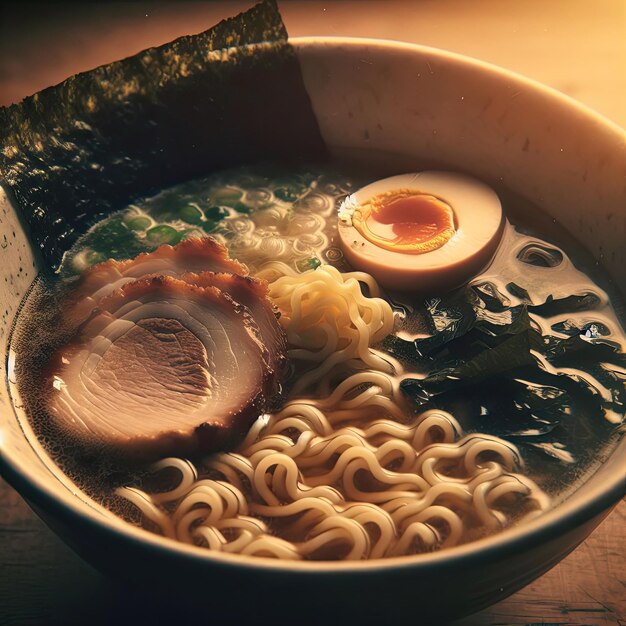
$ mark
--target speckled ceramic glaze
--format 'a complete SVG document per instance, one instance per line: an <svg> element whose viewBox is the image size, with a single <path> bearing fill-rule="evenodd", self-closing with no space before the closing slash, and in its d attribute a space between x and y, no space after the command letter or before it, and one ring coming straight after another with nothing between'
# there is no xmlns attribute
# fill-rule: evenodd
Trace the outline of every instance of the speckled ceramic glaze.
<svg viewBox="0 0 626 626"><path fill-rule="evenodd" d="M206 552L165 540L125 524L76 493L69 481L60 479L41 450L29 443L9 395L12 385L7 341L17 309L38 271L27 236L6 194L0 193L0 293L3 381L0 391L0 470L62 538L99 569L180 593L182 588L201 590L203 599L220 598L205 615L223 619L225 606L230 619L271 617L273 623L336 623L349 617L351 623L416 623L426 615L441 620L475 611L508 595L550 568L586 537L624 492L626 440L581 489L541 518L483 540L435 554L358 563L289 563ZM392 42L328 38L295 40L308 90L324 136L333 153L339 154L355 149L400 153L408 163L441 163L505 187L540 206L589 249L613 277L622 293L626 292L626 135L623 130L564 96L505 71L438 50Z"/></svg>

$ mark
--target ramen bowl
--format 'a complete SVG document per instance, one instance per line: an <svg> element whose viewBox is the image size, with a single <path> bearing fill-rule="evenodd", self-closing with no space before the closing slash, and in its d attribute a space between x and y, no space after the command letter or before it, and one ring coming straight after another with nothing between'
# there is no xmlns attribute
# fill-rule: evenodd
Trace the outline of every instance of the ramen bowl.
<svg viewBox="0 0 626 626"><path fill-rule="evenodd" d="M2 474L61 538L94 567L118 579L141 581L148 593L165 590L176 603L198 598L207 621L258 619L282 623L337 623L342 619L364 624L382 619L401 623L429 618L441 620L468 615L504 598L547 571L579 544L598 525L625 492L626 441L622 441L578 488L541 516L488 537L436 553L358 562L295 562L210 552L156 536L122 521L81 494L63 477L37 443L12 394L14 356L7 347L15 315L39 270L37 257L10 197L2 191L0 220L4 281L0 281L2 358L5 374L0 392L0 467ZM338 38L300 38L292 40L320 128L332 157L383 161L381 170L410 171L438 163L467 173L523 198L550 222L558 223L602 265L620 293L626 293L626 247L626 139L623 129L557 92L496 67L436 49L388 41Z"/></svg>

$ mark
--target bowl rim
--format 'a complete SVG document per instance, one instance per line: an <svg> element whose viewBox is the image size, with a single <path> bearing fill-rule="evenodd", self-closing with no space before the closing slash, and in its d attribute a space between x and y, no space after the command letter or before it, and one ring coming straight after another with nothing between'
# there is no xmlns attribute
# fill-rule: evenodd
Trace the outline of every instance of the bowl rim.
<svg viewBox="0 0 626 626"><path fill-rule="evenodd" d="M626 437L620 440L609 456L611 460L621 454L624 471L594 482L594 473L585 484L586 495L584 501L574 493L542 515L481 539L433 553L354 561L299 561L214 552L151 533L124 521L112 514L105 514L90 504L87 497L81 498L67 490L50 489L49 480L42 480L39 472L32 472L28 466L20 466L19 462L3 444L0 430L0 474L32 505L43 512L50 510L54 519L75 520L122 543L133 543L169 558L175 557L207 567L220 567L229 569L294 574L368 575L391 570L418 572L438 568L470 566L475 560L483 563L548 542L600 515L618 502L626 493ZM499 66L457 53L429 46L384 39L349 37L308 36L288 39L296 50L326 47L336 52L339 47L356 48L364 46L409 55L437 57L448 63L475 70L531 89L553 105L573 108L608 132L623 136L626 146L626 134L621 127L593 109L550 87ZM3 381L8 390L8 369Z"/></svg>
<svg viewBox="0 0 626 626"><path fill-rule="evenodd" d="M348 46L370 46L374 48L394 49L401 52L417 51L425 55L429 54L451 62L482 70L512 81L521 86L526 85L536 92L552 100L560 100L563 104L580 112L586 117L593 117L596 122L605 126L610 131L616 132L622 136L622 142L626 148L626 129L602 113L557 89L525 75L490 62L460 53L437 47L391 39L380 38L306 35L308 36L290 37L288 41L296 48L301 47L315 48L317 46L332 44L340 44Z"/></svg>

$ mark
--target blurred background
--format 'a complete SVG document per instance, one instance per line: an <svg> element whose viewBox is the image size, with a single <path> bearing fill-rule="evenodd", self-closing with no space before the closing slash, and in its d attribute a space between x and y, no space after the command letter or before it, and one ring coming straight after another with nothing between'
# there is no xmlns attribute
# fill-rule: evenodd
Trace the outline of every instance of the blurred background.
<svg viewBox="0 0 626 626"><path fill-rule="evenodd" d="M454 51L508 68L551 86L595 109L626 128L626 0L349 0L325 1L279 0L279 6L290 35L344 35L393 39L418 43ZM76 73L135 53L147 47L161 44L182 35L200 32L216 22L251 6L254 1L211 2L2 2L0 12L0 104L9 104Z"/></svg>

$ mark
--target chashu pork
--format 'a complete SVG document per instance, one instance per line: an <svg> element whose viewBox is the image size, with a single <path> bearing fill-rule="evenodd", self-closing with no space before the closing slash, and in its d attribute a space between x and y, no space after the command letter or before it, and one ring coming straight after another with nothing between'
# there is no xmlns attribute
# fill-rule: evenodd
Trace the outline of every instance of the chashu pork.
<svg viewBox="0 0 626 626"><path fill-rule="evenodd" d="M205 272L198 273L188 272L181 275L180 279L200 287L213 286L230 295L234 300L248 308L259 328L261 336L269 352L270 360L270 366L278 376L283 372L286 364L286 335L278 319L268 295L268 287L267 282L253 277L227 273Z"/></svg>
<svg viewBox="0 0 626 626"><path fill-rule="evenodd" d="M229 447L242 437L255 419L264 412L268 397L276 386L276 369L271 359L277 359L282 349L274 347L274 357L268 348L271 306L266 300L263 285L257 281L227 275L199 276L193 285L188 273L184 280L164 275L141 278L123 284L98 300L97 309L81 326L72 342L58 350L50 365L51 392L48 397L48 411L58 426L80 441L114 448L136 457L145 458L176 454L191 455ZM166 250L165 258L177 258L176 249ZM278 338L279 345L283 346L284 338Z"/></svg>
<svg viewBox="0 0 626 626"><path fill-rule="evenodd" d="M223 272L246 276L248 272L247 267L235 260L229 258L226 248L212 237L194 238L184 240L175 246L165 244L152 252L139 254L135 259L120 261L111 259L90 268L71 287L72 291L68 297L65 309L65 318L68 323L77 325L87 318L98 306L100 300L125 284L150 275L163 275L177 277L186 272Z"/></svg>

